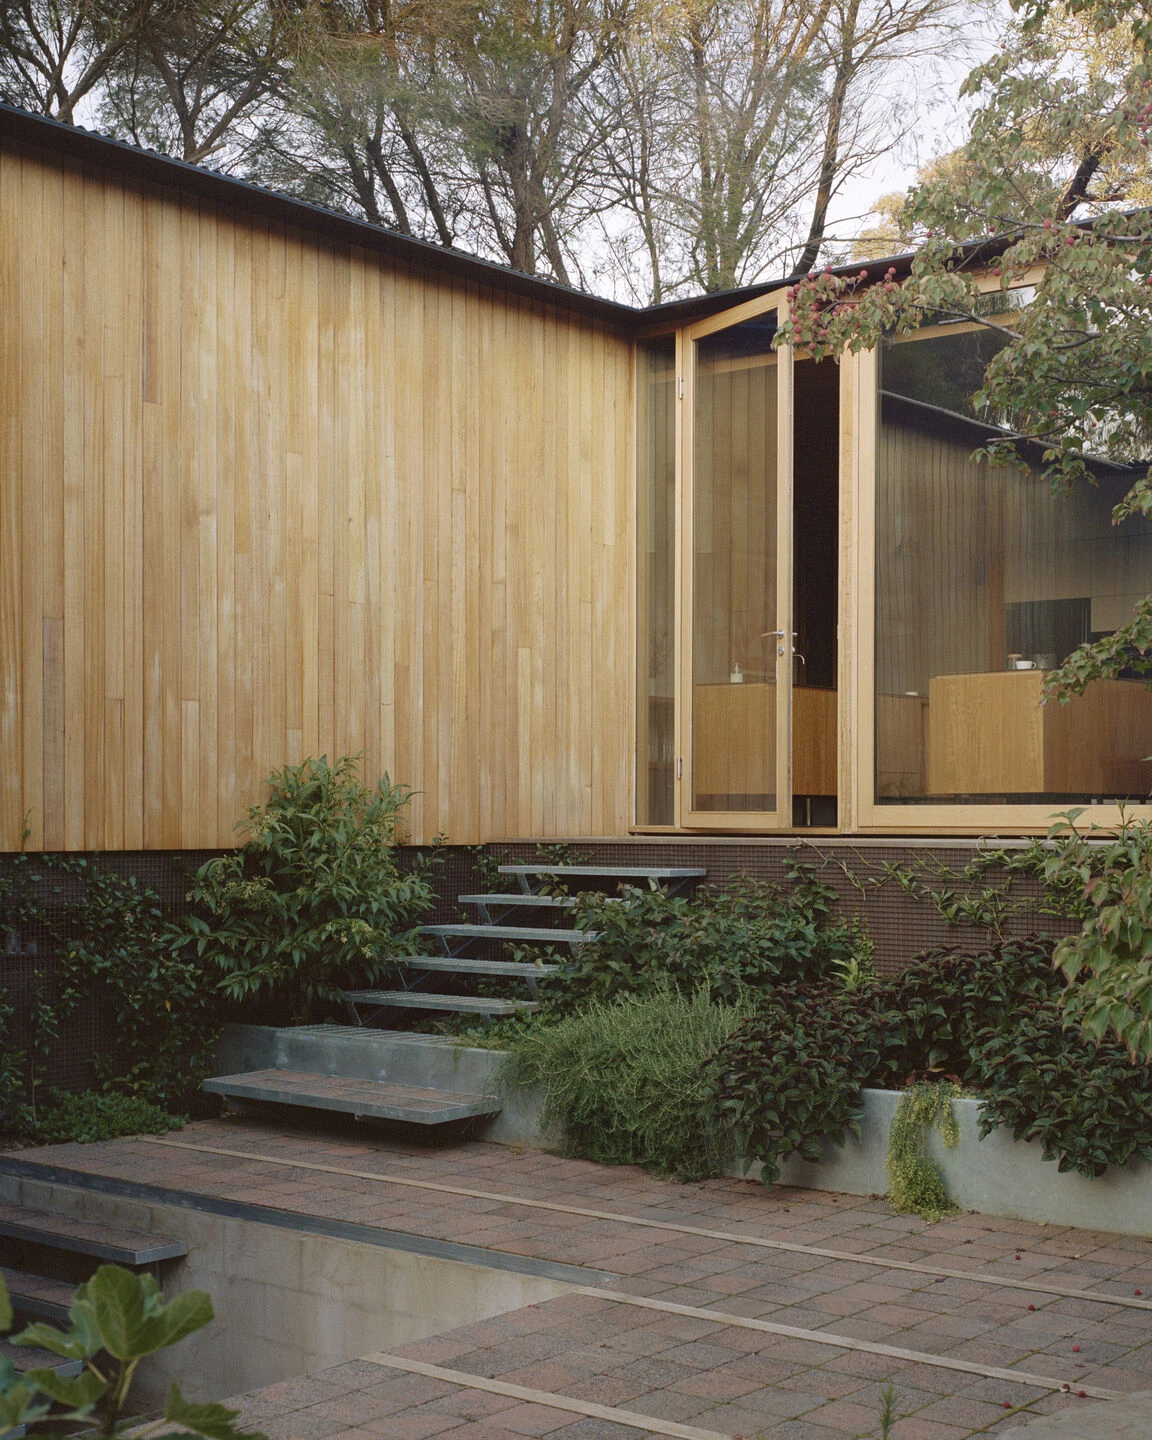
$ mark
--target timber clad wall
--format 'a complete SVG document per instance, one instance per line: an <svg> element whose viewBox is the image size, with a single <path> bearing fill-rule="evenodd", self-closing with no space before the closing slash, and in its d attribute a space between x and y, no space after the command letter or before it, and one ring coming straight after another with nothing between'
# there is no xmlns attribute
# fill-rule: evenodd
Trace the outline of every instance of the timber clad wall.
<svg viewBox="0 0 1152 1440"><path fill-rule="evenodd" d="M310 755L366 751L365 774L386 770L420 792L410 811L415 840L443 830L458 844L506 836L625 834L630 814L633 560L631 344L604 325L471 281L453 280L32 148L4 145L0 160L0 849L200 849L234 844L233 827L271 769Z"/></svg>

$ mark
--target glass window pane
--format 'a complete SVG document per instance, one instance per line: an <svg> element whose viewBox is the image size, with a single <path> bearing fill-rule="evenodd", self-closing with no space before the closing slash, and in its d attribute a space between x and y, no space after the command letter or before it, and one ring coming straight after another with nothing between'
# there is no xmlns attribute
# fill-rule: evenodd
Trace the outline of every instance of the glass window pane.
<svg viewBox="0 0 1152 1440"><path fill-rule="evenodd" d="M776 637L769 632L776 630L777 362L771 348L776 316L771 313L696 342L693 507L693 808L700 811L773 811L776 807Z"/></svg>
<svg viewBox="0 0 1152 1440"><path fill-rule="evenodd" d="M1094 481L1056 498L1037 472L1038 453L1023 452L1029 468L995 467L971 454L996 431L993 416L978 413L972 399L988 361L1004 341L990 331L939 327L930 335L888 344L882 350L877 512L876 707L876 799L879 804L1043 803L1053 806L1111 800L1144 801L1152 781L1152 693L1136 677L1097 682L1068 705L1039 706L1045 673L1079 644L1111 632L1129 617L1135 601L1152 589L1152 526L1141 520L1113 526L1110 511L1132 483L1134 472L1099 464Z"/></svg>
<svg viewBox="0 0 1152 1440"><path fill-rule="evenodd" d="M675 340L667 338L638 347L638 468L639 490L638 556L639 583L638 606L639 665L637 822L642 825L674 825L674 759L675 648L674 644L675 560Z"/></svg>

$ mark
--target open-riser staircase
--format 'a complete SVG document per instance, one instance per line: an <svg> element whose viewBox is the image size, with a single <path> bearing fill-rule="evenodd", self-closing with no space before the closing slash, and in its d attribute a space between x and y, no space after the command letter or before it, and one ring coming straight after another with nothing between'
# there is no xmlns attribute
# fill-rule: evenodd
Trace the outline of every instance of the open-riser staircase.
<svg viewBox="0 0 1152 1440"><path fill-rule="evenodd" d="M380 1033L380 1022L404 1011L463 1014L491 1018L538 1010L538 981L563 970L561 962L505 960L492 955L507 944L537 945L572 954L598 938L597 932L556 924L539 924L540 919L562 920L576 902L568 887L605 892L610 886L629 885L680 889L704 879L705 870L690 868L510 864L499 866L499 874L514 877L515 890L459 895L458 904L475 908L479 918L474 922L424 926L430 953L396 957L396 987L343 992L351 1027ZM232 1101L253 1101L341 1112L362 1119L383 1119L423 1125L447 1124L492 1116L500 1111L500 1102L490 1096L368 1080L338 1073L275 1068L210 1078L203 1089ZM490 996L434 990L442 976L504 981L514 993Z"/></svg>

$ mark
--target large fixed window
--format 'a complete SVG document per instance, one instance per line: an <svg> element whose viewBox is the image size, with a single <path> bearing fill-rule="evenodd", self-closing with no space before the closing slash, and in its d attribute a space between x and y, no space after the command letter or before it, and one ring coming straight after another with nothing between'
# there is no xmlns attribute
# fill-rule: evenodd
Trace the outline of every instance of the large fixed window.
<svg viewBox="0 0 1152 1440"><path fill-rule="evenodd" d="M881 354L876 526L875 713L875 801L877 806L1147 802L1152 783L1152 694L1139 679L1100 680L1069 704L1040 706L1044 675L1080 643L1101 637L1127 621L1137 600L1152 590L1152 526L1142 520L1112 525L1112 508L1132 484L1134 472L1100 463L1090 483L1056 497L1038 474L1039 450L1022 449L1026 469L993 465L972 455L996 430L995 417L978 412L973 401L986 365L1003 341L993 332L972 327L936 326L884 347Z"/></svg>

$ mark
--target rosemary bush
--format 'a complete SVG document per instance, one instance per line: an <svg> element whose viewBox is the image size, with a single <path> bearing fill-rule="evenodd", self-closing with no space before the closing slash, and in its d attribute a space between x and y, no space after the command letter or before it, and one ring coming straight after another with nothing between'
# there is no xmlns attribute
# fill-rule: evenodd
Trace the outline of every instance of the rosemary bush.
<svg viewBox="0 0 1152 1440"><path fill-rule="evenodd" d="M544 1093L543 1125L563 1135L569 1153L609 1163L636 1163L688 1180L716 1173L732 1152L728 1133L715 1123L712 1102L712 1059L730 1033L749 1015L748 1005L714 1000L703 986L688 997L668 987L643 997L625 996L611 1002L593 1001L586 1009L553 1025L528 1029L514 1042L502 1076L506 1085L539 1085Z"/></svg>

